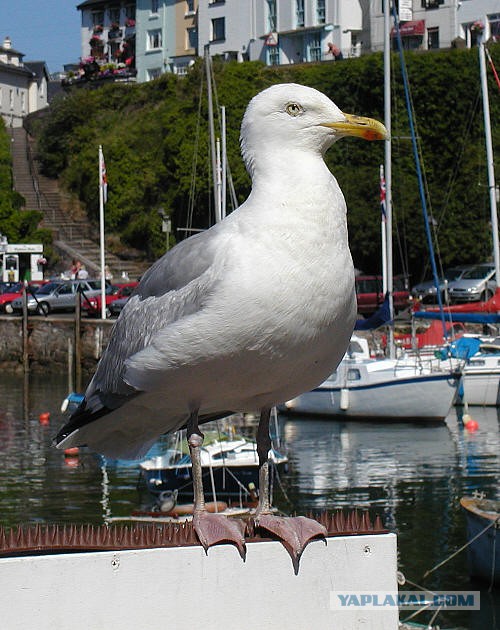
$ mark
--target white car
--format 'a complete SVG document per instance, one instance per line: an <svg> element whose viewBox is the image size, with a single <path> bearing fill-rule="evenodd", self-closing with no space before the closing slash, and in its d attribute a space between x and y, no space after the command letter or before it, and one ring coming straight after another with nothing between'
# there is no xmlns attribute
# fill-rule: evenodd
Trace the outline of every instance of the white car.
<svg viewBox="0 0 500 630"><path fill-rule="evenodd" d="M74 311L76 302L76 297L80 294L82 300L101 294L101 284L100 280L70 280L68 281L56 281L50 282L39 288L35 295L28 295L27 306L29 313L37 313L43 315L47 315L51 312L56 311ZM22 312L23 304L23 298L18 298L12 302L12 309L14 313L18 312Z"/></svg>

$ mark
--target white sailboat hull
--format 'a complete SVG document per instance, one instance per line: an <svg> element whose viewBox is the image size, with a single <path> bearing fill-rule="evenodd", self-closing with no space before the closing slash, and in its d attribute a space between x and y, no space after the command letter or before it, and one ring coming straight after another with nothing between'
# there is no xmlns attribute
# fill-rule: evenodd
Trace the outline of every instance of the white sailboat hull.
<svg viewBox="0 0 500 630"><path fill-rule="evenodd" d="M355 418L401 420L417 419L442 421L447 415L452 405L456 390L456 381L448 375L425 375L411 378L349 388L342 392L342 388L334 387L321 387L298 396L285 404L286 411L296 413Z"/></svg>
<svg viewBox="0 0 500 630"><path fill-rule="evenodd" d="M464 367L463 380L463 401L471 405L477 405L496 406L500 405L500 366L498 363L500 357L496 356L491 356L480 360L484 365L477 365L477 359L472 358L471 363Z"/></svg>
<svg viewBox="0 0 500 630"><path fill-rule="evenodd" d="M424 363L417 358L375 360L369 357L367 342L353 336L350 349L357 348L358 352L343 359L335 372L325 381L314 390L304 393L285 403L281 408L284 413L307 414L351 418L402 420L418 419L442 421L447 416L455 398L460 376L450 369L441 369L430 360Z"/></svg>

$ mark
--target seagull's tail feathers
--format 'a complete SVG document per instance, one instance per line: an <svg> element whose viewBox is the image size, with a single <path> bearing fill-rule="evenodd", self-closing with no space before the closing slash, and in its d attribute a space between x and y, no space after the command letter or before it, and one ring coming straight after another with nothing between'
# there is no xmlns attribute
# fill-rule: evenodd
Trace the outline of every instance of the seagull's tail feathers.
<svg viewBox="0 0 500 630"><path fill-rule="evenodd" d="M143 458L157 439L164 433L174 431L183 426L187 419L186 415L173 415L160 410L153 414L141 407L137 408L133 400L127 405L114 409L104 407L91 411L84 400L67 424L63 426L55 438L54 443L57 448L62 450L77 446L85 446L111 459L122 459L135 460Z"/></svg>

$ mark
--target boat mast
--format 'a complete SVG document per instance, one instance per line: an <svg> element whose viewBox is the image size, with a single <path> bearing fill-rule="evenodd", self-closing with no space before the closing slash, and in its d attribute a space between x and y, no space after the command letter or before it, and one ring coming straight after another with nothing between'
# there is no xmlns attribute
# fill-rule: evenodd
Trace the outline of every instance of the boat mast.
<svg viewBox="0 0 500 630"><path fill-rule="evenodd" d="M386 260L387 284L387 290L389 298L389 310L391 321L393 317L393 262L392 239L392 171L391 167L392 161L391 128L391 91L390 40L391 18L390 0L384 0L384 92L384 123L387 130L387 136L385 142L385 187L386 217L385 226L386 236L385 240L386 246L386 250L383 254ZM389 354L390 358L395 358L394 334L394 330L391 324L388 333L388 340Z"/></svg>
<svg viewBox="0 0 500 630"><path fill-rule="evenodd" d="M495 179L493 150L492 145L491 126L489 102L486 69L484 31L479 38L478 44L483 110L487 164L488 183L490 203L491 221L493 244L493 254L495 267L496 279L498 286L500 286L500 253L498 229L498 222Z"/></svg>
<svg viewBox="0 0 500 630"><path fill-rule="evenodd" d="M212 75L211 62L209 50L209 46L208 44L204 46L205 59L205 63L207 82L208 108L208 112L210 136L211 157L212 171L212 177L214 194L215 212L215 221L217 222L221 221L221 206L220 195L218 189L218 183L219 171L217 163L217 157L215 133L213 105L212 80Z"/></svg>

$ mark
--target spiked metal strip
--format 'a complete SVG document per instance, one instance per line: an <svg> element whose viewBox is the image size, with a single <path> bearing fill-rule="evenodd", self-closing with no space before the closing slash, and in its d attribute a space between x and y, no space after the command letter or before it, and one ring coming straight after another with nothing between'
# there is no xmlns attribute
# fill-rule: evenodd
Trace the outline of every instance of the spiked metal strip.
<svg viewBox="0 0 500 630"><path fill-rule="evenodd" d="M114 525L110 526L78 525L29 525L12 528L0 528L0 557L58 553L68 553L133 549L192 546L200 544L191 523L143 523L130 526ZM307 515L316 519L326 527L329 536L338 536L387 533L378 514L372 522L367 512L350 511L346 513L340 510L332 514L324 512L320 515ZM260 531L254 527L253 522L250 518L247 522L246 542L272 540L260 535Z"/></svg>

